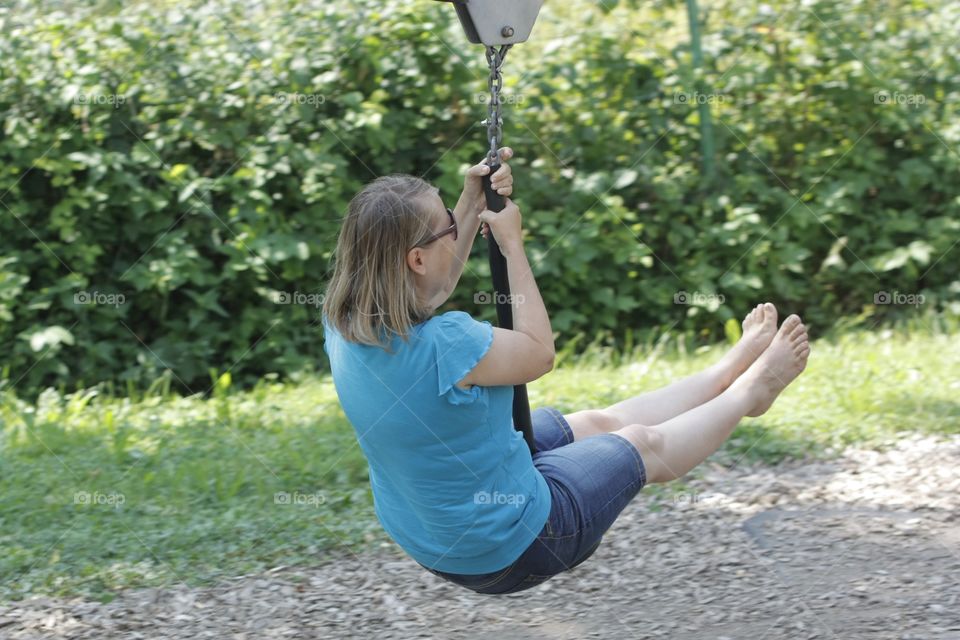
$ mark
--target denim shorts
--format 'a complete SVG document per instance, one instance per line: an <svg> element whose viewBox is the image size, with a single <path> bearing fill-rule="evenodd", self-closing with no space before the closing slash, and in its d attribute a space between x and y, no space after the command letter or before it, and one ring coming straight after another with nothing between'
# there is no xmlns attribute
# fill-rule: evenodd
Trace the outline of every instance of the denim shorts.
<svg viewBox="0 0 960 640"><path fill-rule="evenodd" d="M639 453L631 443L619 435L608 433L593 436L574 442L573 432L561 413L552 407L544 407L531 412L536 453L533 457L534 465L544 477L550 490L552 504L548 519L536 539L512 564L495 572L472 575L442 572L422 565L428 571L446 580L482 594L508 594L531 588L582 563L596 551L605 533L626 506L646 483L645 467Z"/></svg>

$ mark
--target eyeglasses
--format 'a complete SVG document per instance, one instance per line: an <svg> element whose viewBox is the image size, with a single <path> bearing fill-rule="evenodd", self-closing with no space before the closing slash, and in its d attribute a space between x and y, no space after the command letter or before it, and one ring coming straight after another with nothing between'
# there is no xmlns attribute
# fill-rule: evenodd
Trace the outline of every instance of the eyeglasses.
<svg viewBox="0 0 960 640"><path fill-rule="evenodd" d="M453 238L456 242L458 236L457 223L453 212L450 208L446 208L446 211L451 220L451 226L438 233L433 235L423 242L418 244L413 248L423 247L449 234L453 233Z"/></svg>

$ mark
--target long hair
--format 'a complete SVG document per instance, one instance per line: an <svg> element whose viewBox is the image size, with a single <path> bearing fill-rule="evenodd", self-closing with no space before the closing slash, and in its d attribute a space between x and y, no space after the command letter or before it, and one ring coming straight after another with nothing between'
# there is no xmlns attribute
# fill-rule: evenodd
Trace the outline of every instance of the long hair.
<svg viewBox="0 0 960 640"><path fill-rule="evenodd" d="M363 188L351 201L338 238L333 274L327 288L322 311L331 325L348 341L387 348L396 334L407 340L410 327L429 318L431 310L417 299L413 275L406 263L406 256L410 248L428 239L431 233L430 213L422 206L423 197L433 189L429 183L415 176L391 175L376 179Z"/></svg>

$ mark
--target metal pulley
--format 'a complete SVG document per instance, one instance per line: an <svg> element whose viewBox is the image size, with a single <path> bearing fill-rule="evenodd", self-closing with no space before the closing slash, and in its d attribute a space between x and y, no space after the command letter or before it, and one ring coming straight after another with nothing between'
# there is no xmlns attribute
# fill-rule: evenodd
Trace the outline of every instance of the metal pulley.
<svg viewBox="0 0 960 640"><path fill-rule="evenodd" d="M469 42L491 46L511 45L525 42L529 37L543 4L543 0L439 0L453 3Z"/></svg>

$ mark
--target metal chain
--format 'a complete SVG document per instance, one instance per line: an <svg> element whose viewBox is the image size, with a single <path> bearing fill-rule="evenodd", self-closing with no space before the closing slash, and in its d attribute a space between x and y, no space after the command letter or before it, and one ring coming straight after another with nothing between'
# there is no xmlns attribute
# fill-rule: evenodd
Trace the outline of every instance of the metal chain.
<svg viewBox="0 0 960 640"><path fill-rule="evenodd" d="M490 70L488 85L490 96L488 107L488 119L484 122L487 126L490 149L488 154L487 163L491 165L500 163L499 150L502 139L502 131L501 100L500 93L503 87L502 65L512 45L503 45L498 49L492 45L486 48L486 56Z"/></svg>

